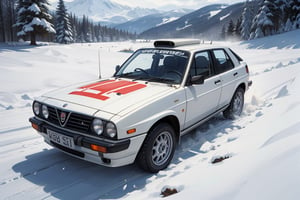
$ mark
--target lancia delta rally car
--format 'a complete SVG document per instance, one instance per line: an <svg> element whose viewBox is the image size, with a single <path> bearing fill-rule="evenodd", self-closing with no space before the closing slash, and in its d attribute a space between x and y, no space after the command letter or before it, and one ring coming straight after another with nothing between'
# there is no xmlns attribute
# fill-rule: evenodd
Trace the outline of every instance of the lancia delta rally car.
<svg viewBox="0 0 300 200"><path fill-rule="evenodd" d="M71 155L84 160L111 167L116 167L130 164L136 161L144 170L151 172L157 172L167 167L172 159L176 145L180 142L180 137L222 111L225 118L233 119L241 114L244 102L244 93L252 83L249 79L249 72L246 63L235 53L230 48L201 45L198 40L185 40L159 40L154 42L154 47L140 49L133 53L123 65L117 66L115 74L110 78L64 88L46 94L36 99L33 103L34 117L30 118L31 125L44 137L45 142Z"/></svg>

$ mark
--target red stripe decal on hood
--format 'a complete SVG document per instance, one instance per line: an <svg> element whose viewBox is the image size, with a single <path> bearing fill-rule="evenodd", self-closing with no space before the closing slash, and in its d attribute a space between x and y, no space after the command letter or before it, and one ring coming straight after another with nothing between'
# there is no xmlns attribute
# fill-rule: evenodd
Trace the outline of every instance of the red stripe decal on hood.
<svg viewBox="0 0 300 200"><path fill-rule="evenodd" d="M110 99L108 95L112 93L121 94L127 94L143 88L147 86L145 84L141 84L137 82L121 80L106 80L108 81L103 81L95 83L80 87L79 89L68 94L84 96L101 100L105 100Z"/></svg>

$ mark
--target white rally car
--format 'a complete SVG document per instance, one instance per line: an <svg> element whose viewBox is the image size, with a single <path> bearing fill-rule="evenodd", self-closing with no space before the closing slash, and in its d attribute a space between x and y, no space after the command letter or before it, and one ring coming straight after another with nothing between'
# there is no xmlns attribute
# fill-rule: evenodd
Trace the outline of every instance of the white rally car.
<svg viewBox="0 0 300 200"><path fill-rule="evenodd" d="M64 88L46 94L36 99L33 103L33 111L35 116L29 119L33 128L39 132L47 143L75 157L105 166L115 167L130 164L136 161L145 171L156 172L167 167L172 159L176 145L180 142L180 137L222 111L226 118L234 118L242 113L244 101L244 94L250 85L248 68L245 62L229 48L200 44L198 40L189 40L159 40L154 42L154 48L139 49L129 57L122 66L117 66L115 75L110 78Z"/></svg>

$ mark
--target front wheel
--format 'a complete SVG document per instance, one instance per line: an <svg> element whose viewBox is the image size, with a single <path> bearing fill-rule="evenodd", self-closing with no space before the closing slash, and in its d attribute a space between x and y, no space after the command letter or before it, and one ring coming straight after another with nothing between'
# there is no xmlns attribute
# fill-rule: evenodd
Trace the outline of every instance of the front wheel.
<svg viewBox="0 0 300 200"><path fill-rule="evenodd" d="M170 163L173 157L175 149L176 144L175 139L175 133L173 128L169 124L165 123L161 123L154 127L148 134L145 140L143 145L140 150L137 157L137 162L143 170L155 173L161 170L166 168Z"/></svg>
<svg viewBox="0 0 300 200"><path fill-rule="evenodd" d="M245 91L240 86L235 92L229 106L223 112L224 117L228 119L234 119L241 115L242 111L243 111L244 101L244 95Z"/></svg>

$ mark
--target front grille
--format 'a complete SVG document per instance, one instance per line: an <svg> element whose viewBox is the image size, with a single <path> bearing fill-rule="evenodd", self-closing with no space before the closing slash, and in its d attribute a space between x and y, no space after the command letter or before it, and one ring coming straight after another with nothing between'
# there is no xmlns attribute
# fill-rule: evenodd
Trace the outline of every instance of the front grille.
<svg viewBox="0 0 300 200"><path fill-rule="evenodd" d="M82 132L88 132L90 130L90 126L93 118L88 116L85 116L80 114L74 113L70 113L70 116L65 127L70 129L75 130Z"/></svg>
<svg viewBox="0 0 300 200"><path fill-rule="evenodd" d="M90 127L93 119L93 117L81 114L69 112L67 112L68 117L67 120L63 126L68 129L84 133L88 133L90 131ZM47 120L49 122L59 126L62 126L63 123L59 122L60 118L59 113L63 112L63 111L53 107L48 106L49 116Z"/></svg>
<svg viewBox="0 0 300 200"><path fill-rule="evenodd" d="M59 121L56 110L55 108L51 107L48 106L49 115L48 120L48 121L57 125L59 125Z"/></svg>

